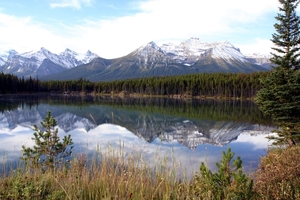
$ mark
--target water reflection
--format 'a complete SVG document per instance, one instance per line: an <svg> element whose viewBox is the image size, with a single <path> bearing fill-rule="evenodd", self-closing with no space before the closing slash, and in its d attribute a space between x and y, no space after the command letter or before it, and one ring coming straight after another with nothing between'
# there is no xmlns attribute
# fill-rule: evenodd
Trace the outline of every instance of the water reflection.
<svg viewBox="0 0 300 200"><path fill-rule="evenodd" d="M0 156L2 163L17 160L21 154L21 145L32 146L32 124L39 124L49 109L53 116L58 120L59 135L71 134L75 145L75 151L87 153L94 156L101 147L101 153L106 153L109 148L122 149L125 153L139 154L152 166L166 155L170 160L169 166L174 162L181 165L189 174L193 171L198 169L201 162L205 162L213 169L216 162L220 160L222 151L229 147L241 157L247 170L256 168L259 157L265 154L268 142L265 136L273 129L270 120L262 115L252 102L239 102L194 101L188 102L165 99L88 99L44 98L35 98L29 100L20 98L1 99L8 107L3 109L0 115L0 152L4 152Z"/></svg>

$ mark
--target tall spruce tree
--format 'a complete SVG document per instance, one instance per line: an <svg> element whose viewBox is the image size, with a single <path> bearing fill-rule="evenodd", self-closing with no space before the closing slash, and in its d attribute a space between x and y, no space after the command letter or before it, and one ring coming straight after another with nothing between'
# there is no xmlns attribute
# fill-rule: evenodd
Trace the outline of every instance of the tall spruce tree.
<svg viewBox="0 0 300 200"><path fill-rule="evenodd" d="M280 127L277 131L277 136L269 138L274 140L273 144L277 145L284 144L294 145L300 141L300 70L299 50L300 44L300 29L299 31L300 20L296 13L296 9L299 3L299 0L278 0L282 7L279 7L279 13L275 18L278 22L274 25L276 32L272 36L271 40L274 45L271 61L273 64L273 68L269 75L265 79L261 80L262 88L257 94L256 102L264 113L272 116L275 122Z"/></svg>

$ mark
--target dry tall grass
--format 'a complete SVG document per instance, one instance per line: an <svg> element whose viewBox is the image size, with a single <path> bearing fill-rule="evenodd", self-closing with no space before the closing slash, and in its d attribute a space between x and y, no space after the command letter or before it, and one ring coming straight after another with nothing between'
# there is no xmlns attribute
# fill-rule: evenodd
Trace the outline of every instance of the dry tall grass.
<svg viewBox="0 0 300 200"><path fill-rule="evenodd" d="M266 156L261 159L260 164L257 171L255 175L255 189L261 199L296 199L300 199L300 146L293 146L285 149L281 148L270 149Z"/></svg>
<svg viewBox="0 0 300 200"><path fill-rule="evenodd" d="M203 164L201 173L194 174L192 180L178 175L178 171L182 170L179 164L175 164L170 168L166 163L166 159L158 159L158 162L153 165L143 161L141 156L131 154L127 155L121 152L109 151L105 155L100 152L89 162L86 154L78 154L70 163L68 167L53 171L50 170L43 173L39 170L28 170L21 165L15 170L1 176L0 183L0 199L28 199L39 200L86 199L90 200L97 199L173 199L222 199L224 196L224 191L235 195L234 199L245 199L245 194L252 199L300 199L300 146L290 148L270 150L267 155L262 159L254 179L254 189L250 190L246 182L250 177L246 178L241 171L234 172L229 176L223 176L224 170L219 170L217 173L209 172L211 176L207 177L207 170L203 170ZM228 183L224 188L221 184L224 180ZM241 183L245 183L247 187L244 190ZM212 191L221 191L221 194ZM228 199L232 199L231 197L227 195ZM224 166L227 166L226 161Z"/></svg>
<svg viewBox="0 0 300 200"><path fill-rule="evenodd" d="M25 168L21 168L3 177L0 181L0 199L73 199L140 199L189 199L189 181L185 179L180 179L176 174L177 168L170 169L163 163L159 163L153 168L148 167L141 158L131 155L115 154L95 158L88 162L86 155L80 154L71 161L68 168L63 168L54 172L48 171L43 173L38 170L25 170Z"/></svg>

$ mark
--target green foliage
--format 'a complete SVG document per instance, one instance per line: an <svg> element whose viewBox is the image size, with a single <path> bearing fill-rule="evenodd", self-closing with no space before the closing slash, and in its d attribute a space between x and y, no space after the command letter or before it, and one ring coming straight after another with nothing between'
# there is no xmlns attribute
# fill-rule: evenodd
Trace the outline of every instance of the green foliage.
<svg viewBox="0 0 300 200"><path fill-rule="evenodd" d="M276 47L271 48L278 53L271 53L273 57L271 58L271 62L280 68L287 70L293 69L297 70L300 69L300 62L298 58L300 54L299 55L300 33L300 19L298 15L297 17L296 11L297 5L298 7L299 1L297 0L278 0L282 7L279 7L279 12L275 18L279 22L274 24L274 27L276 31L272 36L271 40Z"/></svg>
<svg viewBox="0 0 300 200"><path fill-rule="evenodd" d="M299 2L295 0L279 0L280 4L283 6L278 9L284 14L279 13L276 19L279 21L274 26L277 32L272 35L273 37L272 41L276 47L272 48L278 53L272 53L271 61L275 66L271 73L265 78L261 80L262 85L262 89L258 91L256 102L264 113L270 115L281 129L277 131L279 137L272 137L269 139L274 139L274 144L279 145L286 144L293 145L300 142L300 128L299 124L300 118L300 64L299 56L300 34L300 20L296 13L296 9Z"/></svg>
<svg viewBox="0 0 300 200"><path fill-rule="evenodd" d="M61 143L58 133L58 129L54 127L57 125L57 121L51 116L51 112L49 111L46 116L46 118L40 123L45 130L45 131L42 130L35 125L34 126L34 138L32 138L35 142L33 148L22 146L23 155L22 155L21 159L25 161L28 167L34 169L41 169L43 172L49 169L53 172L57 166L64 166L66 163L66 159L71 155L73 147L72 145L73 143L70 135L64 137Z"/></svg>
<svg viewBox="0 0 300 200"><path fill-rule="evenodd" d="M195 195L201 199L246 199L250 199L254 197L253 186L253 181L243 172L242 165L242 161L239 156L235 160L234 159L231 166L231 161L235 155L229 147L227 152L223 151L223 155L222 159L220 163L216 163L218 171L214 173L209 170L207 166L203 163L201 163L200 170L200 174L196 174L194 177L194 181L191 186L193 191Z"/></svg>
<svg viewBox="0 0 300 200"><path fill-rule="evenodd" d="M1 73L0 74L0 94L10 94L21 93L28 92L26 93L39 92L40 90L40 81L37 79L33 79L30 77L29 79L19 78L17 76L10 74L4 74L3 72Z"/></svg>
<svg viewBox="0 0 300 200"><path fill-rule="evenodd" d="M259 79L267 75L267 72L255 72L250 74L242 73L207 73L160 77L152 77L137 79L122 80L107 82L93 82L83 79L63 81L41 81L30 78L25 80L24 78L18 79L16 76L8 74L0 74L0 93L17 93L48 92L61 93L65 92L69 94L83 94L87 93L102 94L109 94L112 92L117 94L123 91L130 94L153 95L158 95L171 96L175 95L181 98L195 96L201 97L236 98L252 98L260 88L260 84Z"/></svg>
<svg viewBox="0 0 300 200"><path fill-rule="evenodd" d="M11 189L9 191L6 195L0 193L0 199L4 198L7 199L32 199L32 195L35 191L35 188L31 178L25 178L20 170L18 170L13 174L11 182L8 183L8 185Z"/></svg>
<svg viewBox="0 0 300 200"><path fill-rule="evenodd" d="M276 124L280 127L280 130L277 130L278 136L270 137L269 138L274 140L274 145L278 145L287 144L292 145L300 142L300 127L299 123L300 119L300 70L285 70L279 67L272 72L272 73L269 77L262 81L263 85L263 89L259 91L256 99L256 103L258 104L260 109L266 114L271 116Z"/></svg>
<svg viewBox="0 0 300 200"><path fill-rule="evenodd" d="M103 82L95 83L94 90L98 93L112 93L110 92L118 93L124 91L128 92L130 94L135 93L149 95L164 95L171 96L176 95L180 97L196 96L204 98L205 97L232 98L249 98L254 96L256 92L260 87L259 78L266 76L267 73L259 72L249 74L227 73L214 73L210 74L206 73L166 77L156 77L128 80L123 80L108 82Z"/></svg>

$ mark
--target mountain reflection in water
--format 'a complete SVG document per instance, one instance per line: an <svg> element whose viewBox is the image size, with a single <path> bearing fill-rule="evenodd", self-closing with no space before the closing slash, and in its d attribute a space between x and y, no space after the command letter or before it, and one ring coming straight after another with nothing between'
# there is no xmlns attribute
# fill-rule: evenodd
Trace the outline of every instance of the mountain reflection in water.
<svg viewBox="0 0 300 200"><path fill-rule="evenodd" d="M21 147L24 143L27 147L34 144L31 138L33 133L32 128L34 124L39 125L49 111L57 119L60 135L71 134L74 142L76 152L83 152L93 155L100 147L103 154L110 147L119 149L121 145L125 153L141 154L151 166L158 153L162 158L167 155L175 159L189 172L198 169L201 162L205 162L213 169L216 162L220 160L222 151L230 147L237 155L242 157L244 164L248 170L256 168L259 157L265 154L268 142L265 136L270 133L273 129L271 120L263 115L252 102L228 101L207 101L203 100L191 101L186 101L167 99L127 99L63 97L17 97L1 99L0 130L0 151L4 152L0 157L3 162L13 161L21 156Z"/></svg>

